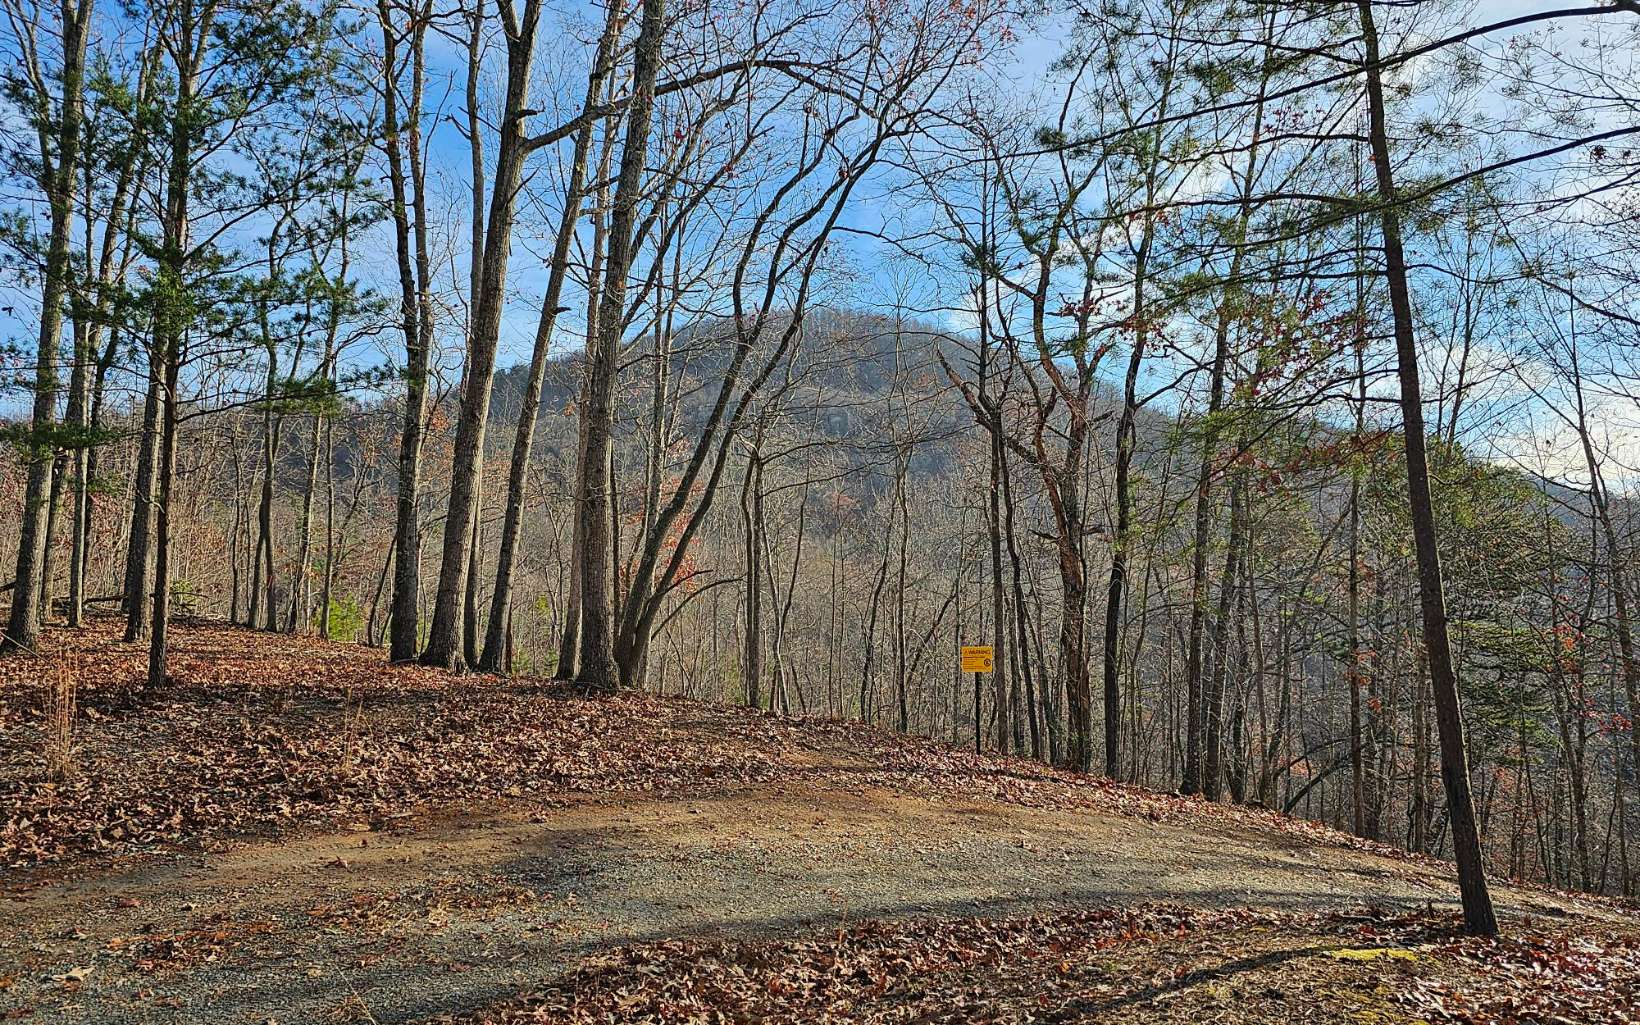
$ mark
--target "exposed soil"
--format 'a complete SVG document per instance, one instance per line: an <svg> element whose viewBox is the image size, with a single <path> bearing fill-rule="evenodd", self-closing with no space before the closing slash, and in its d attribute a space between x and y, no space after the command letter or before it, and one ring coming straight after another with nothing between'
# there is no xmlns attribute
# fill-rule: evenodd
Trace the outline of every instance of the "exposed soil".
<svg viewBox="0 0 1640 1025"><path fill-rule="evenodd" d="M135 712L112 711L86 725L81 771L111 773L128 764L146 787L135 799L111 778L46 792L25 778L25 753L0 753L1 809L13 831L53 855L16 861L0 887L0 1016L58 1022L408 1022L472 1011L557 984L587 957L629 945L686 938L776 940L880 920L950 920L1122 909L1160 900L1188 908L1310 913L1362 906L1451 909L1457 896L1445 864L1403 856L1267 813L1233 812L865 730L639 698L602 701L486 680L382 682L348 744L348 766L326 768L334 784L293 815L277 812L290 793L313 794L309 781L263 770L278 754L250 760L237 776L238 799L262 810L198 828L164 809L191 807L220 774L212 752L254 716L258 730L306 737L290 758L324 758L336 678L287 657L283 680L215 684L184 680L166 701L195 715L190 752L166 786L164 740L136 727ZM1615 904L1505 886L1497 893L1504 913L1589 927L1633 923ZM170 827L105 835L109 811L73 803L72 797L141 802ZM398 673L340 646L318 646L346 666L356 689ZM0 704L0 741L28 739L26 705L14 681L9 708ZM215 628L184 633L184 644L268 645L255 635ZM428 735L415 770L390 758L407 723ZM254 692L280 686L299 692L277 705ZM498 756L489 732L524 731ZM566 739L549 728L566 720L584 724ZM48 799L49 828L36 824Z"/></svg>
<svg viewBox="0 0 1640 1025"><path fill-rule="evenodd" d="M1272 834L1012 806L993 801L933 800L845 783L778 784L733 796L587 803L533 814L480 806L377 832L364 823L340 833L268 842L40 887L0 900L0 963L15 963L16 980L0 998L0 1013L31 1008L51 1021L128 1022L408 1021L477 1007L546 983L589 952L680 935L779 935L808 926L907 916L1002 916L1138 904L1159 898L1204 907L1345 908L1367 901L1403 906L1450 905L1454 888L1433 868L1337 848L1312 847ZM1505 892L1511 913L1583 917L1589 909L1534 892Z"/></svg>

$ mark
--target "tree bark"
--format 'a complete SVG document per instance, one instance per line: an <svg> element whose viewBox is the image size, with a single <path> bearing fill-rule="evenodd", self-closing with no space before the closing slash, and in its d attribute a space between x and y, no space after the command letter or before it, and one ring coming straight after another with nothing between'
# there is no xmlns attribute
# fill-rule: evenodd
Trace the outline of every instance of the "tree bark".
<svg viewBox="0 0 1640 1025"><path fill-rule="evenodd" d="M400 319L406 350L404 410L400 435L393 546L393 579L389 618L389 658L395 662L410 661L417 657L419 638L421 540L419 519L420 469L427 412L427 385L433 330L429 285L428 229L420 125L424 75L425 18L418 18L411 30L411 87L408 115L402 125L398 117L398 33L393 24L390 4L380 0L377 11L383 39L384 150L388 159L392 217L395 231L395 251L400 290ZM408 137L408 160L401 139L401 131Z"/></svg>
<svg viewBox="0 0 1640 1025"><path fill-rule="evenodd" d="M588 357L586 499L578 513L583 522L581 626L579 679L591 688L612 692L621 683L615 650L615 589L610 512L614 501L605 469L611 461L615 386L624 319L626 292L634 245L634 227L649 143L656 82L665 17L665 0L643 0L640 28L634 51L633 77L624 143L614 195L603 288L599 306L597 336Z"/></svg>
<svg viewBox="0 0 1640 1025"><path fill-rule="evenodd" d="M581 634L582 573L586 518L583 514L589 490L588 441L589 420L587 414L590 380L593 369L590 343L582 369L582 378L577 398L577 448L572 485L574 515L571 524L571 551L564 621L554 678L560 680L573 680L578 672ZM592 215L593 226L587 273L587 339L596 339L598 332L598 309L601 299L604 256L607 246L607 221L604 213L609 201L609 179L614 150L614 120L606 118L597 179L599 183Z"/></svg>
<svg viewBox="0 0 1640 1025"><path fill-rule="evenodd" d="M744 553L743 570L744 634L743 639L742 680L747 707L762 707L763 658L761 602L762 548L760 533L763 525L760 514L762 465L754 437L744 473L740 498Z"/></svg>
<svg viewBox="0 0 1640 1025"><path fill-rule="evenodd" d="M1204 736L1203 793L1209 800L1218 801L1223 793L1224 712L1226 697L1232 598L1238 581L1240 555L1245 527L1245 504L1244 485L1239 479L1230 488L1230 517L1224 566L1213 632L1213 668L1207 688Z"/></svg>
<svg viewBox="0 0 1640 1025"><path fill-rule="evenodd" d="M1441 751L1441 766L1464 912L1464 929L1470 935L1496 935L1498 928L1489 893L1468 770L1458 679L1449 641L1437 531L1430 484L1414 323L1386 122L1378 40L1371 0L1359 0L1371 142L1376 173L1386 277L1394 325L1407 465L1410 510L1417 560L1421 614Z"/></svg>
<svg viewBox="0 0 1640 1025"><path fill-rule="evenodd" d="M84 70L92 0L62 0L58 8L63 46L61 77L62 98L53 154L41 152L50 209L51 226L45 264L30 433L27 448L27 472L10 615L4 634L0 636L0 652L36 650L44 610L40 599L47 559L49 490L58 444L55 415L58 387L57 364L63 324L63 308L69 292L71 237L83 114Z"/></svg>
<svg viewBox="0 0 1640 1025"><path fill-rule="evenodd" d="M148 599L152 561L150 541L154 515L154 483L158 453L159 423L164 399L161 392L163 380L160 360L157 350L149 358L149 382L145 394L141 435L138 451L125 565L123 593L127 618L124 640L129 643L146 636L148 628Z"/></svg>
<svg viewBox="0 0 1640 1025"><path fill-rule="evenodd" d="M588 118L576 134L562 213L550 264L549 279L538 321L512 452L490 613L479 668L493 672L503 671L502 657L506 624L510 615L513 570L522 522L524 497L545 372L558 315L568 309L559 305L569 266L570 247L581 217L587 169L596 120ZM612 4L589 78L583 107L590 110L601 96L619 29L621 7Z"/></svg>
<svg viewBox="0 0 1640 1025"><path fill-rule="evenodd" d="M464 614L483 466L485 441L513 223L525 155L525 129L536 34L541 8L540 0L526 0L521 19L509 0L500 4L507 41L508 71L495 174L482 255L482 277L475 303L463 377L438 586L427 643L421 657L422 663L454 670L464 669Z"/></svg>
<svg viewBox="0 0 1640 1025"><path fill-rule="evenodd" d="M174 510L173 497L179 417L180 372L189 317L186 289L187 252L190 242L190 212L196 127L190 112L195 101L199 68L210 43L215 7L208 4L203 14L196 13L192 0L181 0L175 32L176 115L170 124L161 257L158 262L159 307L155 312L155 348L161 372L160 395L163 402L158 440L153 587L150 597L148 688L157 688L165 682L167 669L171 546Z"/></svg>

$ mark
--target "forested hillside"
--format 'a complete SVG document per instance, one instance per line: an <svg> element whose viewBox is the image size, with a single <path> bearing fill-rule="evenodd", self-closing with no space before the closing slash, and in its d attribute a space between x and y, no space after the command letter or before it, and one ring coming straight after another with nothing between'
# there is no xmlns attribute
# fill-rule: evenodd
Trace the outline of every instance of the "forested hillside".
<svg viewBox="0 0 1640 1025"><path fill-rule="evenodd" d="M1636 642L1640 164L1640 7L1626 0L1562 9L1535 3L1189 0L452 1L240 0L0 0L0 408L7 443L0 454L0 851L47 884L85 859L336 828L344 815L440 814L478 799L532 808L571 777L618 804L633 780L600 774L592 748L545 747L538 726L586 703L650 788L717 786L692 772L690 717L813 734L823 797L910 749L1195 815L1351 834L1366 852L1442 861L1470 938L1525 928L1500 885L1582 892L1584 925L1640 893L1640 657ZM167 750L211 763L245 733L270 774L179 776L180 800L159 799ZM445 726L433 738L394 717L413 706ZM747 957L799 958L785 933ZM782 787L801 759L744 784ZM459 1000L415 1013L477 1014ZM1127 908L1134 886L1097 898Z"/></svg>

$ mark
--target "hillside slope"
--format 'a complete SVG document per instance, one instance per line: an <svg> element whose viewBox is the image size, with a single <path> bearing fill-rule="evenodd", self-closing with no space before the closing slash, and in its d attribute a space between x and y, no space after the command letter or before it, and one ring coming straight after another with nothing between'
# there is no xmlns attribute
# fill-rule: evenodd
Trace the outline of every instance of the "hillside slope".
<svg viewBox="0 0 1640 1025"><path fill-rule="evenodd" d="M0 663L0 852L8 864L0 909L1 1016L68 1022L419 1021L437 1017L548 1021L942 1020L1062 1021L1200 1020L1202 1004L1245 989L1245 1007L1309 1007L1316 1021L1358 1021L1363 1004L1332 998L1392 969L1411 981L1374 999L1417 993L1435 1009L1472 1005L1474 979L1508 978L1451 938L1449 868L1271 814L1219 808L843 724L790 719L651 696L592 699L537 685L387 666L372 652L200 624L178 631L175 682L163 695L128 695L141 657L103 628L51 640L67 648L83 679L78 778L55 787L39 779L36 698L51 663ZM1630 915L1612 903L1503 886L1499 902L1517 933L1527 918L1556 923L1541 943L1587 946L1584 976L1633 995L1640 973ZM1389 944L1411 956L1340 956L1341 949ZM1320 988L1271 983L1261 972L1297 980L1309 971ZM1541 961L1536 947L1485 952Z"/></svg>

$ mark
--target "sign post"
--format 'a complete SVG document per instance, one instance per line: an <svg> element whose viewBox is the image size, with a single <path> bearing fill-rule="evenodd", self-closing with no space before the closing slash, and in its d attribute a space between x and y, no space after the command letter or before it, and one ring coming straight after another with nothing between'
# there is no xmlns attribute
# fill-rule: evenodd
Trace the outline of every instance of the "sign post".
<svg viewBox="0 0 1640 1025"><path fill-rule="evenodd" d="M963 645L960 650L962 671L978 674L993 672L994 647L990 645Z"/></svg>
<svg viewBox="0 0 1640 1025"><path fill-rule="evenodd" d="M993 671L994 661L994 647L990 645L961 645L960 650L961 672L974 674L975 749L978 754L981 749L980 697L982 686L980 676Z"/></svg>

